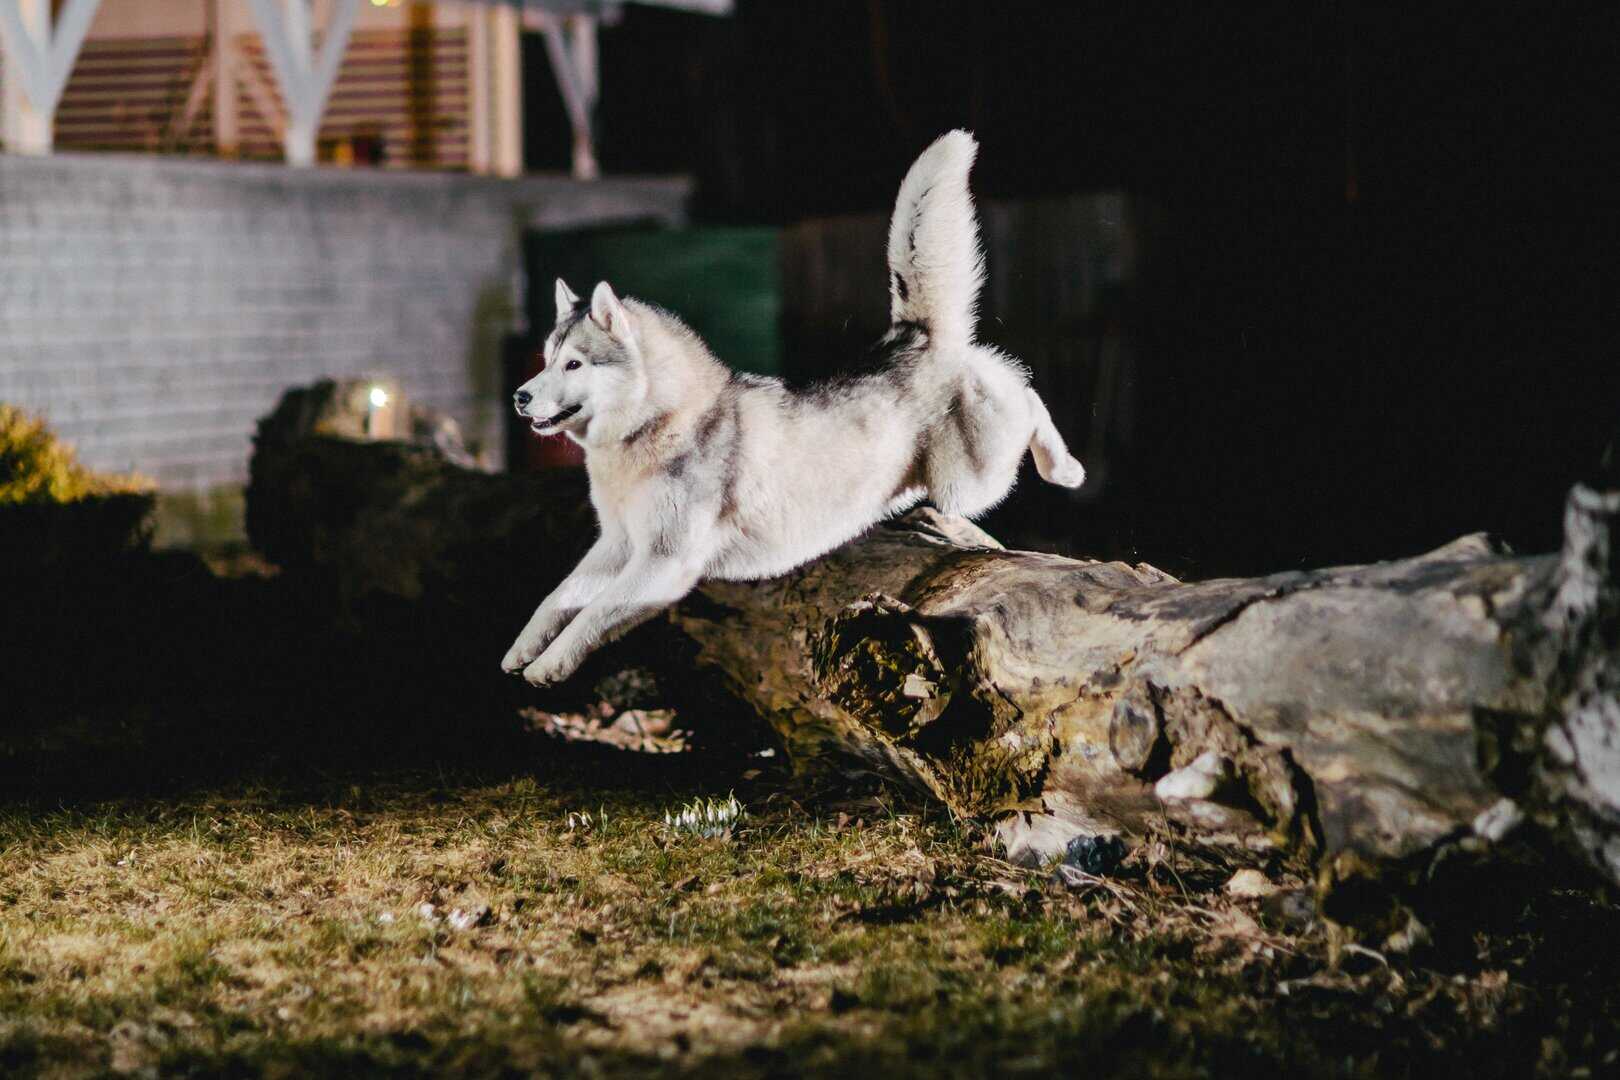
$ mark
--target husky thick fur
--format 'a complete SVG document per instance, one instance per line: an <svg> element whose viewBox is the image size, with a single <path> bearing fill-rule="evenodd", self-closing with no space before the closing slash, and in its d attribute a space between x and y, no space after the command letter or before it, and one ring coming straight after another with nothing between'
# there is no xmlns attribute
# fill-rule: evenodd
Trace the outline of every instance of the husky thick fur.
<svg viewBox="0 0 1620 1080"><path fill-rule="evenodd" d="M854 538L876 522L926 499L946 513L976 516L1007 496L1027 448L1044 480L1067 487L1080 486L1086 471L1069 452L1018 362L974 341L976 303L984 276L968 176L977 148L970 134L958 130L940 138L916 160L901 186L889 233L891 325L868 369L799 390L773 379L732 372L675 316L597 285L587 306L560 279L556 286L557 322L544 347L544 369L515 393L516 408L539 434L562 432L582 445L601 536L583 560L535 612L502 661L503 668L544 686L569 677L593 649L677 601L704 579L756 579L784 573Z"/></svg>

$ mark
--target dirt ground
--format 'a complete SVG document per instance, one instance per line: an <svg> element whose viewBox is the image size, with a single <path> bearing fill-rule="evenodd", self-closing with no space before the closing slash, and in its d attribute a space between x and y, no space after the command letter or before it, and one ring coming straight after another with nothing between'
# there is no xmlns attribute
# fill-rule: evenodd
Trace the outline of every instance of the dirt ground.
<svg viewBox="0 0 1620 1080"><path fill-rule="evenodd" d="M609 700L580 713L524 713L521 692L504 687L481 696L412 675L455 659L411 653L413 612L392 610L317 629L299 588L251 566L163 556L95 579L15 584L0 703L0 1075L1002 1075L1600 1076L1620 1073L1620 911L1583 881L1548 876L1453 898L1427 947L1405 958L1347 947L1298 903L1301 882L1279 864L1240 874L1162 835L1136 849L1114 876L1065 882L1000 861L979 828L875 790L813 790L749 746L706 747L681 735L688 718L630 711ZM665 815L735 793L743 814L714 837L670 826Z"/></svg>

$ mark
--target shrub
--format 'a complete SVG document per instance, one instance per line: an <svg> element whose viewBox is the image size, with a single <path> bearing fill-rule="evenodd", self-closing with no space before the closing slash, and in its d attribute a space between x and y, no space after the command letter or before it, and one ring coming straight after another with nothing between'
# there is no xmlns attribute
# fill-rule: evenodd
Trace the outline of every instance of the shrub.
<svg viewBox="0 0 1620 1080"><path fill-rule="evenodd" d="M116 552L144 549L150 535L148 523L155 496L152 482L142 476L98 473L80 464L71 446L59 440L43 421L15 407L0 403L0 554L0 575L15 584L51 567L67 570L98 562Z"/></svg>
<svg viewBox="0 0 1620 1080"><path fill-rule="evenodd" d="M10 405L0 403L0 506L36 503L69 503L96 496L145 493L151 490L152 482L141 476L97 473L80 464L71 445L58 439L43 420Z"/></svg>

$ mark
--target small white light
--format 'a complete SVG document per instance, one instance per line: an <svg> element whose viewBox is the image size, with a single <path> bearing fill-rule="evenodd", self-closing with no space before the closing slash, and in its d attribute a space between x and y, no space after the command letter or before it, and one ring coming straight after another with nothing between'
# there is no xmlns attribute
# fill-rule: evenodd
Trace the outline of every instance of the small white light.
<svg viewBox="0 0 1620 1080"><path fill-rule="evenodd" d="M369 400L371 405L376 408L383 408L388 404L389 396L387 392L381 387L374 387L370 389Z"/></svg>

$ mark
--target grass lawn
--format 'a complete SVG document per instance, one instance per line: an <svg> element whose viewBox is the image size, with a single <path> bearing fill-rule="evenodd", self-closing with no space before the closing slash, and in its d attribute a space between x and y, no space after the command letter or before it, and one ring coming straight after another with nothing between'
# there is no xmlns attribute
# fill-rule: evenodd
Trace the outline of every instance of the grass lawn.
<svg viewBox="0 0 1620 1080"><path fill-rule="evenodd" d="M1577 1062L1613 1064L1615 987L1608 957L1561 957L1571 967L1545 972L1545 936L1511 928L1478 938L1472 961L1455 969L1393 966L1354 952L1330 966L1325 931L1272 928L1262 901L1229 897L1206 867L1178 866L1173 844L1158 844L1152 869L1137 857L1119 880L1076 891L993 859L973 830L870 799L841 809L800 805L766 777L746 795L747 815L727 838L670 833L662 817L721 778L674 766L675 785L655 779L673 760L548 741L549 760L519 776L406 774L339 786L260 787L53 809L11 808L0 815L0 1071L12 1076L117 1073L286 1075L579 1073L597 1075L986 1074L1048 1071L1169 1076L1264 1072L1410 1076L1466 1065L1478 1075L1560 1074ZM1587 932L1617 925L1593 898L1560 893L1547 898L1553 918Z"/></svg>

